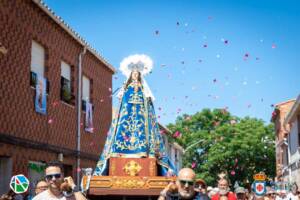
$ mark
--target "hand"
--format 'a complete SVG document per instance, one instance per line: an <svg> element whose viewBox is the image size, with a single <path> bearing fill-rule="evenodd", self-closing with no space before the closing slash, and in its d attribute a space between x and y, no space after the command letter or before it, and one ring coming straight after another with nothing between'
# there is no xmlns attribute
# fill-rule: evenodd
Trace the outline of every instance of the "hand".
<svg viewBox="0 0 300 200"><path fill-rule="evenodd" d="M64 178L64 180L73 190L76 186L72 178L72 177L69 176L69 177Z"/></svg>
<svg viewBox="0 0 300 200"><path fill-rule="evenodd" d="M60 190L63 191L68 192L66 193L71 193L76 186L72 178L70 177L66 177L63 182L60 186Z"/></svg>

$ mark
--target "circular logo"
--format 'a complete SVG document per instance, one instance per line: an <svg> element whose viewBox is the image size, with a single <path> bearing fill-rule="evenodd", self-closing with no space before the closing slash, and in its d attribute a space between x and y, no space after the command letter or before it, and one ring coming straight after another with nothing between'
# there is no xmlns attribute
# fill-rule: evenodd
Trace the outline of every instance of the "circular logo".
<svg viewBox="0 0 300 200"><path fill-rule="evenodd" d="M23 193L27 191L29 187L29 180L22 174L18 174L20 175L16 175L12 177L10 183L10 187L14 192L18 194Z"/></svg>

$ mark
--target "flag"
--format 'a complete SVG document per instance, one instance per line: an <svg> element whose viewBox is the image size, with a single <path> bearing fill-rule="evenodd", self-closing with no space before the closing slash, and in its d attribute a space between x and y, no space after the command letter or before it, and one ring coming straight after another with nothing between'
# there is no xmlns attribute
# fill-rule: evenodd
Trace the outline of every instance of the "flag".
<svg viewBox="0 0 300 200"><path fill-rule="evenodd" d="M47 83L46 79L42 76L37 74L36 90L35 103L35 108L36 112L40 113L45 115L46 113L46 89Z"/></svg>

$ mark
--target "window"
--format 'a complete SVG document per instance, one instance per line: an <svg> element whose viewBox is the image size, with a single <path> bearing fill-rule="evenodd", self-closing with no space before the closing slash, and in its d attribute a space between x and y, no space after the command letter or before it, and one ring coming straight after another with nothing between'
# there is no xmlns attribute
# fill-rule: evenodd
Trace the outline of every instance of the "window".
<svg viewBox="0 0 300 200"><path fill-rule="evenodd" d="M32 41L31 58L31 64L30 81L30 85L35 88L37 80L37 75L39 75L44 76L45 66L45 49L41 45L34 41ZM47 79L47 93L49 93L49 82Z"/></svg>
<svg viewBox="0 0 300 200"><path fill-rule="evenodd" d="M88 101L90 101L90 79L85 76L83 76L82 83L82 109L85 110L87 100Z"/></svg>
<svg viewBox="0 0 300 200"><path fill-rule="evenodd" d="M40 75L44 76L44 67L45 55L45 51L43 47L41 45L34 41L32 41L31 61L31 72L33 72Z"/></svg>
<svg viewBox="0 0 300 200"><path fill-rule="evenodd" d="M0 175L1 179L0 184L0 194L3 194L8 192L10 188L9 187L10 180L12 176L12 159L9 157L0 157Z"/></svg>
<svg viewBox="0 0 300 200"><path fill-rule="evenodd" d="M74 95L72 95L71 78L71 66L66 63L62 61L61 64L61 92L60 90L61 99L65 102L70 104L74 104Z"/></svg>
<svg viewBox="0 0 300 200"><path fill-rule="evenodd" d="M288 149L288 147L286 146L282 146L281 149L281 153L282 151L281 155L282 161L283 166L288 166L289 162Z"/></svg>

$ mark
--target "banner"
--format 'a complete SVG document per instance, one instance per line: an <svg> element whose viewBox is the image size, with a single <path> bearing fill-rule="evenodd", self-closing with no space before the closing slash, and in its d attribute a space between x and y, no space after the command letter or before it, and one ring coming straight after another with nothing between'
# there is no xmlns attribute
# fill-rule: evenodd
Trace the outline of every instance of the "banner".
<svg viewBox="0 0 300 200"><path fill-rule="evenodd" d="M36 113L37 112L42 114L46 114L46 89L47 83L46 79L42 76L37 74L36 89L35 106Z"/></svg>
<svg viewBox="0 0 300 200"><path fill-rule="evenodd" d="M85 123L85 131L92 133L93 133L94 128L93 127L93 119L92 104L90 102L86 101L86 108Z"/></svg>

